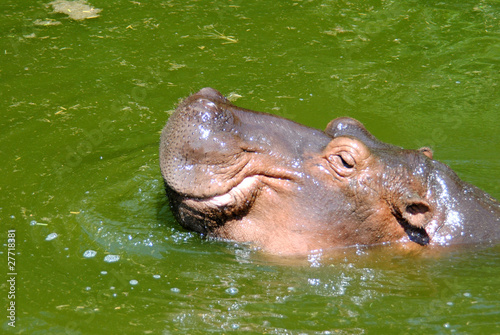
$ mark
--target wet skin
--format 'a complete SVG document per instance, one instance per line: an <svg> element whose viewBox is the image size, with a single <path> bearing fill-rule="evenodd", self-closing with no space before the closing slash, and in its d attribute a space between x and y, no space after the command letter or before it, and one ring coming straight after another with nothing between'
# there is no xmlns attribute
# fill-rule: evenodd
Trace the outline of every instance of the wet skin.
<svg viewBox="0 0 500 335"><path fill-rule="evenodd" d="M408 150L379 141L357 120L345 117L335 119L328 124L325 131L316 130L273 115L251 111L234 106L215 89L205 88L183 101L169 119L161 135L160 150L160 165L171 207L176 218L182 226L208 236L243 242L251 242L265 251L277 254L306 254L313 250L394 242L411 249L462 243L494 242L500 240L500 203L484 192L461 180L448 166L433 159L431 149Z"/></svg>

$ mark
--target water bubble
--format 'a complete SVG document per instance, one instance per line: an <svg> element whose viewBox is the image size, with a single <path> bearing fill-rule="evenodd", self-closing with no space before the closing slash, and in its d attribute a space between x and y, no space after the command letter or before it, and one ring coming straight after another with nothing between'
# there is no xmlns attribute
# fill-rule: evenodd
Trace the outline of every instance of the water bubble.
<svg viewBox="0 0 500 335"><path fill-rule="evenodd" d="M308 281L309 284L313 286L318 286L320 283L321 282L320 279L314 278L309 278Z"/></svg>
<svg viewBox="0 0 500 335"><path fill-rule="evenodd" d="M46 238L47 241L50 241L58 237L58 234L56 233L53 233L49 234Z"/></svg>
<svg viewBox="0 0 500 335"><path fill-rule="evenodd" d="M86 258L92 258L96 256L97 252L93 250L89 250L91 249L87 250L83 253L83 257Z"/></svg>
<svg viewBox="0 0 500 335"><path fill-rule="evenodd" d="M234 287L231 287L227 289L226 288L225 292L231 295L234 295L238 293L239 291L238 289Z"/></svg>
<svg viewBox="0 0 500 335"><path fill-rule="evenodd" d="M240 326L237 324L232 324L231 327L233 329L239 329Z"/></svg>
<svg viewBox="0 0 500 335"><path fill-rule="evenodd" d="M117 262L120 258L120 256L118 255L113 255L109 254L111 255L107 255L104 257L104 261L108 263L110 263Z"/></svg>
<svg viewBox="0 0 500 335"><path fill-rule="evenodd" d="M90 291L91 289L91 287L86 287L85 290Z"/></svg>
<svg viewBox="0 0 500 335"><path fill-rule="evenodd" d="M138 281L134 279L133 279L129 281L130 285L133 285L134 286L138 284Z"/></svg>
<svg viewBox="0 0 500 335"><path fill-rule="evenodd" d="M171 292L176 293L180 293L180 289L178 288L171 288Z"/></svg>
<svg viewBox="0 0 500 335"><path fill-rule="evenodd" d="M463 296L467 297L471 297L472 296L471 293L467 292L463 293Z"/></svg>
<svg viewBox="0 0 500 335"><path fill-rule="evenodd" d="M361 256L366 255L366 252L362 249L358 248L356 251L356 255Z"/></svg>
<svg viewBox="0 0 500 335"><path fill-rule="evenodd" d="M101 271L101 273L102 275L106 275L107 273L107 271Z"/></svg>
<svg viewBox="0 0 500 335"><path fill-rule="evenodd" d="M321 265L322 251L320 250L313 250L308 256L308 262L309 262L311 267L320 267Z"/></svg>
<svg viewBox="0 0 500 335"><path fill-rule="evenodd" d="M37 222L36 220L32 220L31 222L30 220L30 225L33 226L34 226L38 223Z"/></svg>
<svg viewBox="0 0 500 335"><path fill-rule="evenodd" d="M152 278L159 279L162 277L160 275L156 274L152 276L154 277Z"/></svg>

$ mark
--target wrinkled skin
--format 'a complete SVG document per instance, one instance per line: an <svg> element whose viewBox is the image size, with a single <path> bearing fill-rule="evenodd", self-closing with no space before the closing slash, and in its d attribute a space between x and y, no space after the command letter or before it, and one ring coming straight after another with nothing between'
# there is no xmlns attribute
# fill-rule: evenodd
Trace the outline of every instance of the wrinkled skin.
<svg viewBox="0 0 500 335"><path fill-rule="evenodd" d="M183 101L168 121L161 135L160 152L160 165L170 203L174 214L183 227L209 236L243 242L251 242L266 251L277 254L305 254L313 250L358 245L369 245L395 241L410 248L418 248L461 243L495 242L500 238L500 204L483 191L462 181L448 166L433 159L431 149L407 150L379 141L356 120L344 117L331 121L324 132L304 126L283 118L236 107L218 92L210 88L205 88Z"/></svg>

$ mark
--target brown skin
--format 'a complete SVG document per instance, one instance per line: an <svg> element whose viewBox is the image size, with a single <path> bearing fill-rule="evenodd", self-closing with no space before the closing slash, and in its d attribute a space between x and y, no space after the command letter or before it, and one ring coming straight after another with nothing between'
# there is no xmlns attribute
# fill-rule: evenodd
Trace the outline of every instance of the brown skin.
<svg viewBox="0 0 500 335"><path fill-rule="evenodd" d="M398 242L410 249L464 243L492 242L500 240L500 204L483 191L462 181L449 167L432 159L432 151L428 148L407 150L381 142L368 132L360 122L351 118L338 118L330 122L324 132L304 126L283 118L240 108L233 105L216 90L205 88L184 100L170 118L161 135L160 150L160 165L173 213L184 227L209 236L243 242L251 242L268 252L276 254L306 254L313 250L350 246Z"/></svg>

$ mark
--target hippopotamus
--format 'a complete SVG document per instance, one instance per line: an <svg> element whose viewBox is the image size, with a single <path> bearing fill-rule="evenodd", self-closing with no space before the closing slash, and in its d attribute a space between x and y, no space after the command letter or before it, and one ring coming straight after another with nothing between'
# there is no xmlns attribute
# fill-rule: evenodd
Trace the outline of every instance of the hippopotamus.
<svg viewBox="0 0 500 335"><path fill-rule="evenodd" d="M340 117L331 121L323 132L278 116L237 107L220 93L212 88L204 88L180 103L162 131L159 152L159 162L170 206L177 221L184 227L208 237L249 243L265 252L284 255L307 254L313 251L347 247L398 243L411 249L484 242L494 242L500 239L500 203L480 189L461 180L450 167L434 159L432 149L425 147L413 151L380 141L358 121L349 117Z"/></svg>

